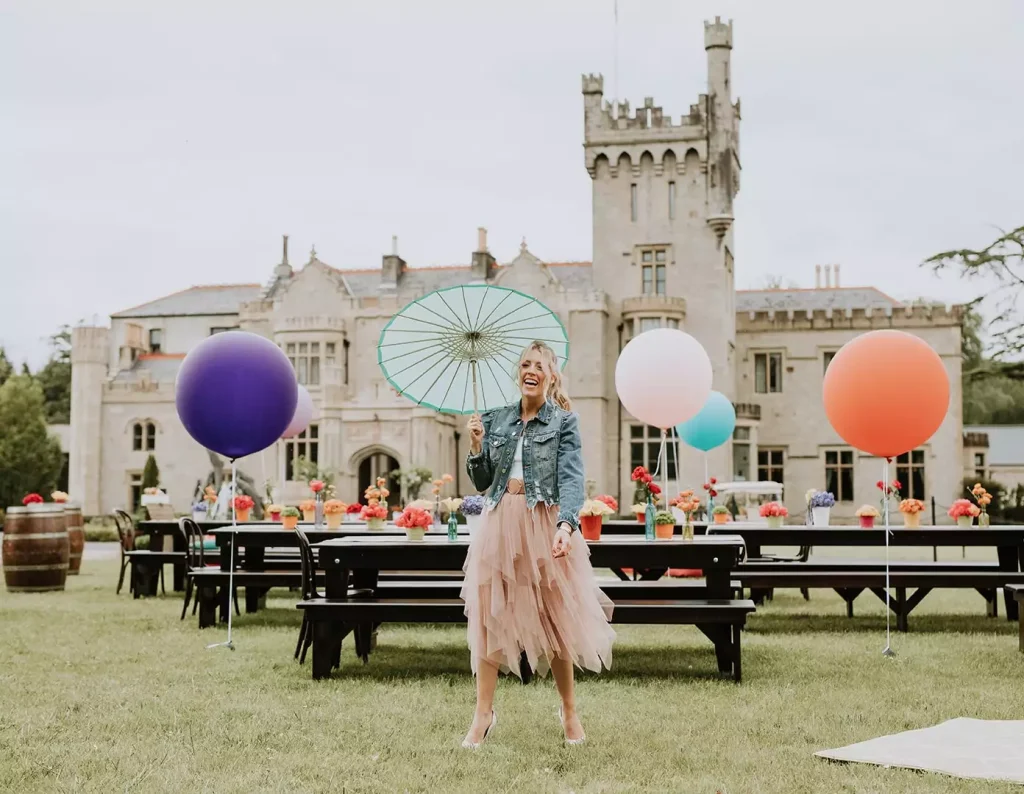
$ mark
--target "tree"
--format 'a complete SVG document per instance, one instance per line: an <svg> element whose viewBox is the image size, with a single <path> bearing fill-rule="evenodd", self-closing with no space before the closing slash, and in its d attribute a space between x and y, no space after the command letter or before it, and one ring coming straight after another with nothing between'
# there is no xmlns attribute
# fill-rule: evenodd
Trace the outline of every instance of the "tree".
<svg viewBox="0 0 1024 794"><path fill-rule="evenodd" d="M991 314L990 328L991 332L989 356L967 375L973 379L1000 375L1024 381L1024 315L1021 310L1024 303L1024 225L1003 234L988 246L979 250L961 249L939 252L923 262L937 273L953 270L966 279L989 279L994 285L969 303L969 308L986 307Z"/></svg>
<svg viewBox="0 0 1024 794"><path fill-rule="evenodd" d="M14 374L14 366L7 357L5 349L0 345L0 387Z"/></svg>
<svg viewBox="0 0 1024 794"><path fill-rule="evenodd" d="M55 488L62 465L62 454L59 441L48 434L45 418L42 388L29 376L19 375L10 377L0 388L0 506L18 505L27 493L36 492L47 498Z"/></svg>
<svg viewBox="0 0 1024 794"><path fill-rule="evenodd" d="M999 371L999 365L985 356L981 333L983 318L975 308L968 306L962 320L962 366L963 420L965 424L1015 424L1024 423L1024 380L1017 380Z"/></svg>
<svg viewBox="0 0 1024 794"><path fill-rule="evenodd" d="M154 455L149 454L144 465L141 486L144 492L146 488L155 488L159 486L159 482L160 476L158 467Z"/></svg>
<svg viewBox="0 0 1024 794"><path fill-rule="evenodd" d="M798 284L791 279L787 279L783 276L779 274L769 274L763 278L763 289L768 290L798 289Z"/></svg>
<svg viewBox="0 0 1024 794"><path fill-rule="evenodd" d="M43 388L46 418L49 423L66 424L70 422L71 386L71 334L69 326L63 325L57 333L50 337L51 355L47 363L35 376Z"/></svg>

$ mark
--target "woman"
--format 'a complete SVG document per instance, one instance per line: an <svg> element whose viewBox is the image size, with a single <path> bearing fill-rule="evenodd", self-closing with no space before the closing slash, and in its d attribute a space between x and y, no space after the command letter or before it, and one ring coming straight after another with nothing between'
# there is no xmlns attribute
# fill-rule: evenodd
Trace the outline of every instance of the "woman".
<svg viewBox="0 0 1024 794"><path fill-rule="evenodd" d="M598 672L611 664L611 646L615 635L609 624L613 604L596 585L586 543L580 534L578 514L585 496L579 420L563 390L554 352L542 342L533 342L522 353L516 375L521 394L520 402L469 419L471 451L466 464L474 485L488 496L486 517L467 557L463 590L472 668L477 678L477 701L474 719L462 746L476 750L497 723L492 704L499 670L520 675L521 654L540 677L552 669L561 702L559 714L567 744L580 744L586 738L575 707L573 664Z"/></svg>

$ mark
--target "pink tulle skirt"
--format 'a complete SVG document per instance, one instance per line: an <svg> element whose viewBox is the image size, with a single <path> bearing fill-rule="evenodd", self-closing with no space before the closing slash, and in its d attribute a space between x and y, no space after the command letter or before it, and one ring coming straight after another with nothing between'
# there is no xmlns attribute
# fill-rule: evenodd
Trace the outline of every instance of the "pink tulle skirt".
<svg viewBox="0 0 1024 794"><path fill-rule="evenodd" d="M520 674L520 657L524 651L535 674L546 676L553 658L571 659L576 666L596 671L611 667L614 632L610 625L613 603L597 586L586 541L579 532L573 533L570 554L555 560L552 554L558 507L540 503L530 511L523 494L506 493L496 508L485 514L478 533L471 543L464 568L465 580L462 592L468 624L468 639L473 673L477 674L481 658L497 665L502 672Z"/></svg>

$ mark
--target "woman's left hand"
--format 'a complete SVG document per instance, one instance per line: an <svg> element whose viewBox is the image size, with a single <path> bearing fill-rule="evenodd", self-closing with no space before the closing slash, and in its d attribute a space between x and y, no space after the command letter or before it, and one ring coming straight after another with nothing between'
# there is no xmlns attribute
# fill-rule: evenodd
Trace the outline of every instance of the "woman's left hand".
<svg viewBox="0 0 1024 794"><path fill-rule="evenodd" d="M571 531L564 524L557 527L552 550L552 554L555 559L569 555L571 547Z"/></svg>

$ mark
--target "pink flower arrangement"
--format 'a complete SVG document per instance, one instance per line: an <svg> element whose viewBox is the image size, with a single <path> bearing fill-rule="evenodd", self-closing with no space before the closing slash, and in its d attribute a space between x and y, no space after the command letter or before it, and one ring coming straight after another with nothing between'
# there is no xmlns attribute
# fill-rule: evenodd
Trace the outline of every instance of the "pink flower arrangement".
<svg viewBox="0 0 1024 794"><path fill-rule="evenodd" d="M395 521L395 525L401 528L408 529L419 528L426 529L430 527L433 520L431 515L425 510L414 507L407 507Z"/></svg>
<svg viewBox="0 0 1024 794"><path fill-rule="evenodd" d="M606 494L595 497L596 500L602 502L609 507L612 511L614 513L618 511L619 507L617 500L612 496Z"/></svg>
<svg viewBox="0 0 1024 794"><path fill-rule="evenodd" d="M253 509L254 504L254 500L249 496L245 494L234 496L233 504L235 511L241 511Z"/></svg>
<svg viewBox="0 0 1024 794"><path fill-rule="evenodd" d="M309 486L311 490L314 494L321 492L325 487L323 482L319 480L310 480Z"/></svg>
<svg viewBox="0 0 1024 794"><path fill-rule="evenodd" d="M951 518L970 517L977 517L981 512L980 508L969 500L965 499L957 499L948 510L948 514Z"/></svg>
<svg viewBox="0 0 1024 794"><path fill-rule="evenodd" d="M760 506L759 515L766 518L788 517L788 508L777 502L769 502Z"/></svg>
<svg viewBox="0 0 1024 794"><path fill-rule="evenodd" d="M35 493L30 493L23 498L22 503L25 507L31 504L39 504L44 502L43 498L39 494Z"/></svg>
<svg viewBox="0 0 1024 794"><path fill-rule="evenodd" d="M360 516L361 520L380 519L386 519L388 515L388 511L386 507L378 502L366 506L361 509Z"/></svg>

